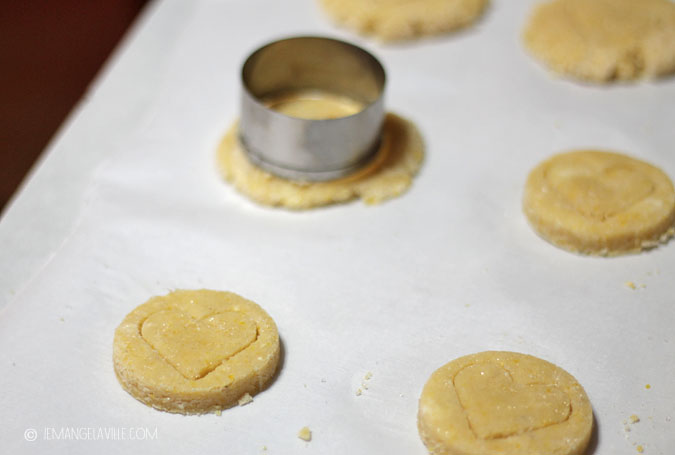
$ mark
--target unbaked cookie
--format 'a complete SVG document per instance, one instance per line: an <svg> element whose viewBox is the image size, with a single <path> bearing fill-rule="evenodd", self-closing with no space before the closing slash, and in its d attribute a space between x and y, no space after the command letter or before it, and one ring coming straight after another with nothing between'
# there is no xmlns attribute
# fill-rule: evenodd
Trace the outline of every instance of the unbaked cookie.
<svg viewBox="0 0 675 455"><path fill-rule="evenodd" d="M353 174L336 180L320 182L298 182L285 179L266 172L250 162L238 139L236 124L228 131L219 145L217 156L220 169L225 178L233 184L238 190L258 203L271 206L280 206L292 209L306 209L330 204L346 202L356 198L361 198L368 204L376 204L401 194L411 185L413 177L420 168L424 155L422 139L414 123L390 113L386 116L382 131L382 139L380 148L370 163Z"/></svg>
<svg viewBox="0 0 675 455"><path fill-rule="evenodd" d="M489 454L512 455L581 455L589 443L593 425L593 415L591 405L583 388L569 373L548 362L532 356L511 352L488 351L455 359L434 372L425 385L419 401L418 427L422 440L431 454L484 455Z"/></svg>
<svg viewBox="0 0 675 455"><path fill-rule="evenodd" d="M675 193L672 182L661 170L649 164L621 154L599 151L575 151L556 155L541 163L530 173L525 186L523 205L524 212L531 225L541 236L555 245L574 252L598 255L614 255L641 251L667 241L674 234L675 218Z"/></svg>
<svg viewBox="0 0 675 455"><path fill-rule="evenodd" d="M524 41L534 55L543 61L556 72L591 81L602 82L660 76L675 71L675 3L669 0L553 0L537 6L525 29Z"/></svg>
<svg viewBox="0 0 675 455"><path fill-rule="evenodd" d="M232 293L207 290L178 290L164 296L154 297L128 314L116 330L113 345L114 369L123 388L141 402L164 411L187 414L217 411L233 406L242 396L255 394L267 384L276 370L280 351L277 328L270 316L258 305Z"/></svg>
<svg viewBox="0 0 675 455"><path fill-rule="evenodd" d="M483 12L489 0L319 0L324 8L336 21L365 35L373 35L379 39L385 41L408 39L421 36L441 34L467 25L475 21Z"/></svg>

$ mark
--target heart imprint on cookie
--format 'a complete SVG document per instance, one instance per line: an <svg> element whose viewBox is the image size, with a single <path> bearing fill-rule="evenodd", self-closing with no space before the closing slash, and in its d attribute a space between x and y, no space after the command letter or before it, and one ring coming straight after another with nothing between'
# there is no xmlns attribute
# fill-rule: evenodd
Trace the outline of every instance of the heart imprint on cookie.
<svg viewBox="0 0 675 455"><path fill-rule="evenodd" d="M570 397L556 385L532 384L521 384L514 381L508 371L499 365L492 363L479 363L464 368L455 377L453 382L460 402L465 411L470 426L476 437L485 440L503 438L539 429L566 421L571 413Z"/></svg>
<svg viewBox="0 0 675 455"><path fill-rule="evenodd" d="M596 159L592 156L580 160L577 155L575 161L567 162L563 159L547 170L547 180L569 207L585 216L602 221L624 211L649 196L655 190L652 181L639 170L623 164L615 163L609 165Z"/></svg>
<svg viewBox="0 0 675 455"><path fill-rule="evenodd" d="M245 349L255 341L257 336L257 328L255 322L241 312L233 311L210 314L200 318L195 318L187 313L176 310L168 310L155 313L148 317L141 326L141 335L162 357L187 379L196 380L204 377L229 358Z"/></svg>

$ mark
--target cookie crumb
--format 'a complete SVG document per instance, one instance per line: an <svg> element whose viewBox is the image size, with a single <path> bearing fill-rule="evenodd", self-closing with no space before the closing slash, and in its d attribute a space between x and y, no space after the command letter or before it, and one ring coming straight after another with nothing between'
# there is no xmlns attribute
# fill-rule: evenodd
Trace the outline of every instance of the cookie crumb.
<svg viewBox="0 0 675 455"><path fill-rule="evenodd" d="M312 440L312 434L310 428L306 426L302 428L299 431L297 436L301 439L308 442Z"/></svg>
<svg viewBox="0 0 675 455"><path fill-rule="evenodd" d="M643 453L644 451L644 449L642 445L638 445L636 448L637 452L639 453Z"/></svg>
<svg viewBox="0 0 675 455"><path fill-rule="evenodd" d="M368 390L369 386L368 385L368 381L372 378L373 374L370 371L366 373L363 379L361 384L361 388L364 390Z"/></svg>
<svg viewBox="0 0 675 455"><path fill-rule="evenodd" d="M238 404L239 406L243 406L248 404L252 402L253 400L252 396L248 393L246 393L238 400Z"/></svg>
<svg viewBox="0 0 675 455"><path fill-rule="evenodd" d="M636 415L634 414L630 416L630 421L633 425L634 424L640 421L640 418Z"/></svg>
<svg viewBox="0 0 675 455"><path fill-rule="evenodd" d="M645 387L645 389L651 389L651 385L650 384L646 384Z"/></svg>
<svg viewBox="0 0 675 455"><path fill-rule="evenodd" d="M217 416L221 416L222 414L222 410L218 409L215 411L215 415Z"/></svg>
<svg viewBox="0 0 675 455"><path fill-rule="evenodd" d="M360 387L356 390L356 395L359 396L364 392L362 391L369 390L368 381L372 378L373 374L372 372L368 371L364 376L361 382L361 383Z"/></svg>
<svg viewBox="0 0 675 455"><path fill-rule="evenodd" d="M626 287L627 287L633 290L636 290L637 287L634 282L630 281L628 281L624 283Z"/></svg>

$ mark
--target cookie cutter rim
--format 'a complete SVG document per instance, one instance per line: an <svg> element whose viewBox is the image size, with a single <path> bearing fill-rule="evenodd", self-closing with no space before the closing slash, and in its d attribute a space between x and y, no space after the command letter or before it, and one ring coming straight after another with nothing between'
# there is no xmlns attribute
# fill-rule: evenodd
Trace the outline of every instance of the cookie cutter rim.
<svg viewBox="0 0 675 455"><path fill-rule="evenodd" d="M386 73L380 61L366 50L353 44L332 38L317 36L298 36L272 41L258 48L249 55L241 68L241 106L238 137L248 158L258 167L283 178L302 181L322 181L335 179L351 174L369 162L379 149L382 125L385 117L384 100ZM296 79L307 79L306 83L316 82L303 88L321 90L349 97L354 94L340 93L328 84L366 93L360 100L364 105L363 109L351 115L327 119L307 119L288 116L269 107L263 99L274 93L263 93L256 87L255 74L281 73L280 83L295 67L304 70L295 72ZM335 78L327 78L326 67L331 68L330 57L334 53L347 69L333 67ZM278 64L267 67L259 62L266 58ZM288 80L287 90L292 90L296 80ZM325 53L326 66L317 64L323 58ZM289 52L295 48L308 52ZM305 54L307 62L302 62Z"/></svg>

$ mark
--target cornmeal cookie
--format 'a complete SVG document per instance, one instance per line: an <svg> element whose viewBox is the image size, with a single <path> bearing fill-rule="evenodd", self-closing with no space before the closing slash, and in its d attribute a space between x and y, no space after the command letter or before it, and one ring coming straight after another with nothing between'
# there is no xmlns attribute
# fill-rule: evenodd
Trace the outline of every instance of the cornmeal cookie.
<svg viewBox="0 0 675 455"><path fill-rule="evenodd" d="M553 0L537 6L525 29L524 41L534 55L543 61L556 72L591 81L602 82L660 76L675 71L675 3L669 0Z"/></svg>
<svg viewBox="0 0 675 455"><path fill-rule="evenodd" d="M390 113L386 116L382 130L381 145L374 158L363 168L346 177L334 180L321 182L303 182L287 180L264 171L250 162L237 137L237 124L233 126L220 143L217 154L219 166L224 177L234 185L238 190L258 203L271 206L280 206L292 209L304 209L331 204L345 202L359 197L369 204L376 204L401 194L411 185L413 177L420 168L424 155L422 139L414 123Z"/></svg>
<svg viewBox="0 0 675 455"><path fill-rule="evenodd" d="M475 21L483 12L488 4L488 0L319 0L323 7L336 21L365 35L373 35L381 40L386 41L409 39L421 36L441 34L467 25Z"/></svg>
<svg viewBox="0 0 675 455"><path fill-rule="evenodd" d="M569 373L550 363L532 356L513 352L488 351L455 359L434 372L425 385L419 401L418 427L422 440L431 454L484 455L490 454L511 455L576 455L584 453L590 439L593 425L593 415L591 405L583 388Z"/></svg>
<svg viewBox="0 0 675 455"><path fill-rule="evenodd" d="M276 370L280 352L278 332L274 321L260 306L233 293L207 290L178 290L164 296L152 298L129 313L116 330L113 345L114 369L123 388L141 402L164 411L186 414L211 412L234 406L242 396L255 394L267 384Z"/></svg>
<svg viewBox="0 0 675 455"><path fill-rule="evenodd" d="M525 186L523 205L524 212L531 225L541 236L555 245L574 252L598 255L614 255L641 251L667 241L674 234L675 216L675 193L672 182L661 170L649 164L621 154L599 151L575 151L556 155L540 164L530 173Z"/></svg>

